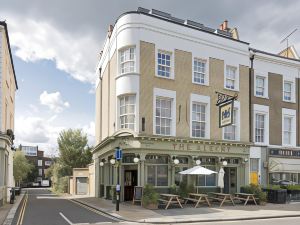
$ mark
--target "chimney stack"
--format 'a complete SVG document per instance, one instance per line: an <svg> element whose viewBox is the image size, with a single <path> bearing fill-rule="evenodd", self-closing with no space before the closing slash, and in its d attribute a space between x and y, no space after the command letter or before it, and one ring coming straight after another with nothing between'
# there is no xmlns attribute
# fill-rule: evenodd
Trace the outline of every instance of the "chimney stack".
<svg viewBox="0 0 300 225"><path fill-rule="evenodd" d="M108 30L108 37L110 38L112 34L113 30L113 25L109 25Z"/></svg>
<svg viewBox="0 0 300 225"><path fill-rule="evenodd" d="M228 21L227 20L223 20L225 21L220 25L219 29L224 31L228 31L229 27L228 29Z"/></svg>

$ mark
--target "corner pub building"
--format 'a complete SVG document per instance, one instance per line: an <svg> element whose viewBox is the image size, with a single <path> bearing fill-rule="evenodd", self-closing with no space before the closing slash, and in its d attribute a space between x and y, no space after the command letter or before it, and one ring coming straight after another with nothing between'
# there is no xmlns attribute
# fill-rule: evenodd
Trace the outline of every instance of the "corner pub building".
<svg viewBox="0 0 300 225"><path fill-rule="evenodd" d="M95 192L97 197L109 198L113 186L117 185L117 169L120 174L121 200L125 201L132 200L134 186L154 185L159 192L167 193L171 185L179 185L181 180L198 187L200 192L217 191L217 175L201 176L180 175L179 172L197 164L218 172L226 160L224 192L231 193L239 192L241 186L249 184L250 176L249 162L250 152L249 93L249 44L239 40L237 30L229 28L226 20L219 29L212 29L194 21L178 19L162 11L139 8L138 10L122 14L117 20L114 26L110 26L97 68L98 77L96 92L96 145L93 151L95 170ZM231 95L238 94L238 98L234 103L234 123L230 126L219 128L219 115L216 91ZM116 147L123 149L123 157L119 167L112 164Z"/></svg>

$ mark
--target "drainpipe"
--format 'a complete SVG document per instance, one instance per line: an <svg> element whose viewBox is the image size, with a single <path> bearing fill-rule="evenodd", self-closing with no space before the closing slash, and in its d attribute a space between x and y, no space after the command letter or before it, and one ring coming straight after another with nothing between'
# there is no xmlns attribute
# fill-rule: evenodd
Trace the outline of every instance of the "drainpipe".
<svg viewBox="0 0 300 225"><path fill-rule="evenodd" d="M253 121L252 114L252 96L253 88L252 81L253 81L252 77L253 69L254 57L255 55L253 51L251 49L250 52L250 60L249 77L249 136L249 141L252 142L253 142L253 131L252 124L253 126L252 119Z"/></svg>

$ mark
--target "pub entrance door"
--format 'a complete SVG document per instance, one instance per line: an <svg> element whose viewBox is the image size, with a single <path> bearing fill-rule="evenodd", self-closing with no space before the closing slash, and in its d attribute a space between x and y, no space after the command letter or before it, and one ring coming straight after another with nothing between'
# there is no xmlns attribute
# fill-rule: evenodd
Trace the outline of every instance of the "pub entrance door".
<svg viewBox="0 0 300 225"><path fill-rule="evenodd" d="M125 170L124 173L124 201L131 201L133 200L134 190L134 186L137 186L137 170Z"/></svg>
<svg viewBox="0 0 300 225"><path fill-rule="evenodd" d="M224 170L225 171L224 178L224 193L226 193L233 194L237 192L237 168L235 167L225 167Z"/></svg>

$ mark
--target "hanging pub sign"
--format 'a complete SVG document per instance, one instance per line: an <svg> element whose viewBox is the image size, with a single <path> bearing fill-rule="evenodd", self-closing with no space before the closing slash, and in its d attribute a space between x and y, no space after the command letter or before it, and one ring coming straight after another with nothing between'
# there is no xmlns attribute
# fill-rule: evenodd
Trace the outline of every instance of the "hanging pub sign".
<svg viewBox="0 0 300 225"><path fill-rule="evenodd" d="M219 108L219 128L221 128L227 126L232 125L234 120L233 115L234 104L234 100L236 100L238 96L237 95L233 96L232 96L218 92L216 92L218 96L216 106L220 107Z"/></svg>
<svg viewBox="0 0 300 225"><path fill-rule="evenodd" d="M219 127L221 128L233 124L233 115L234 101L229 101L231 102L228 102L219 106Z"/></svg>

